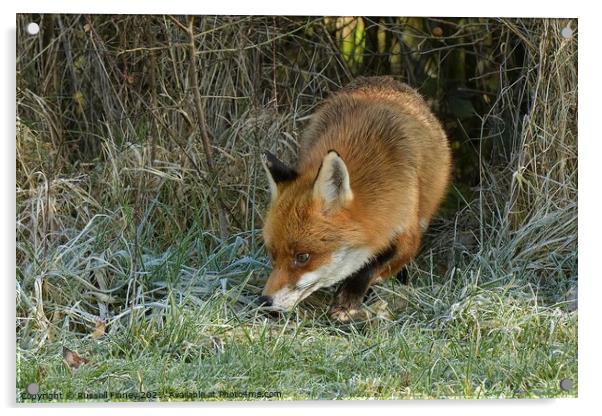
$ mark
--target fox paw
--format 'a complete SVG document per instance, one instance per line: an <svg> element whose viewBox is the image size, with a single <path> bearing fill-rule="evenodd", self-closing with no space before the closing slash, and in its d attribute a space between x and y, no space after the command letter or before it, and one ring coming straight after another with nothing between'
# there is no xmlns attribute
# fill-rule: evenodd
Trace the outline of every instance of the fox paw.
<svg viewBox="0 0 602 416"><path fill-rule="evenodd" d="M346 322L362 320L366 319L366 314L361 307L349 307L336 305L331 307L330 311L330 315L331 319L341 322Z"/></svg>
<svg viewBox="0 0 602 416"><path fill-rule="evenodd" d="M335 320L342 322L349 322L347 321L357 320L361 312L361 308L362 298L344 289L338 292L330 309L330 317Z"/></svg>

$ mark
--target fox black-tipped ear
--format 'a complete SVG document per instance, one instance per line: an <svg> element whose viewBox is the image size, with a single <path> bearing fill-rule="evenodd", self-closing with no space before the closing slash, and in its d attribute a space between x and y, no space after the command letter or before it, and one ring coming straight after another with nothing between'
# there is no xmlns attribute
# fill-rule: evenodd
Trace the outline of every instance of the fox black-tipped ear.
<svg viewBox="0 0 602 416"><path fill-rule="evenodd" d="M324 158L316 179L314 184L313 193L314 198L321 199L327 210L331 210L344 207L353 199L353 193L350 186L349 176L347 168L344 162L336 151L331 150Z"/></svg>
<svg viewBox="0 0 602 416"><path fill-rule="evenodd" d="M291 168L282 162L274 155L268 151L265 151L261 157L262 164L267 174L272 198L272 201L276 199L278 195L278 184L293 180L297 178L298 174L295 170Z"/></svg>

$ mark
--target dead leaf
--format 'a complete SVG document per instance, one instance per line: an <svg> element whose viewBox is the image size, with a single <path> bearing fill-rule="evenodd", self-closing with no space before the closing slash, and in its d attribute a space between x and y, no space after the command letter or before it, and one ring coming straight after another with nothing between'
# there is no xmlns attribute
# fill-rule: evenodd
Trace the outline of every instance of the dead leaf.
<svg viewBox="0 0 602 416"><path fill-rule="evenodd" d="M63 347L63 357L64 359L71 368L78 369L82 364L86 364L90 361L86 359L79 356L76 352L72 351L66 347Z"/></svg>
<svg viewBox="0 0 602 416"><path fill-rule="evenodd" d="M103 320L99 319L97 320L96 321L95 328L91 335L92 338L96 340L100 338L105 334L106 324Z"/></svg>

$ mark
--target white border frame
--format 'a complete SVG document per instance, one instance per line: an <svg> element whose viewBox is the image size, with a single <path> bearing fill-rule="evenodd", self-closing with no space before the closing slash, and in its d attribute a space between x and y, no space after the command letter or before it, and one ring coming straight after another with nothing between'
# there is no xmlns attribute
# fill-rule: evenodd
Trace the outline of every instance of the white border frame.
<svg viewBox="0 0 602 416"><path fill-rule="evenodd" d="M447 416L476 414L505 415L509 412L523 412L566 415L582 413L597 404L600 368L600 323L596 306L601 288L602 276L596 271L597 243L602 230L596 216L600 209L600 159L602 155L602 142L596 131L600 114L600 45L599 14L595 12L593 1L588 4L553 0L540 3L514 0L496 2L435 0L419 2L409 2L381 0L380 4L356 0L329 2L322 0L305 0L295 3L264 0L222 0L210 3L181 0L148 0L144 1L104 0L92 2L57 0L22 0L17 2L9 0L2 3L4 62L1 66L3 90L1 118L5 134L1 140L2 174L0 189L5 203L0 205L2 212L2 238L1 262L5 271L3 280L2 331L4 342L0 343L5 362L0 389L3 407L11 408L8 414L37 411L48 415L79 414L84 406L91 415L104 415L110 407L111 415L130 414L133 408L139 408L148 415L164 414L167 408L176 407L181 410L196 408L227 415L243 412L247 415L286 414L306 416L308 412L325 411L343 411L350 414L363 414L373 407L380 413L388 414L443 413ZM543 17L570 17L579 19L579 183L579 270L581 277L579 285L579 399L505 400L488 400L474 401L454 400L353 402L254 402L153 404L145 403L75 405L16 405L15 400L15 256L15 36L16 13L31 13L35 12L56 13L195 14L354 15L448 16Z"/></svg>

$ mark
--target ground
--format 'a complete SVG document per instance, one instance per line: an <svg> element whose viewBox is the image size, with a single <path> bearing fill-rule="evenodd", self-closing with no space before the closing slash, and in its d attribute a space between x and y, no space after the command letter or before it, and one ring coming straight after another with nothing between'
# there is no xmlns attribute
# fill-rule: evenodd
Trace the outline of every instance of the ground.
<svg viewBox="0 0 602 416"><path fill-rule="evenodd" d="M98 337L92 325L75 331L59 327L50 330L47 339L40 348L18 349L18 376L17 391L22 401L32 401L25 393L27 385L37 382L41 393L62 392L64 400L94 400L106 392L118 400L172 400L195 399L195 394L211 400L263 398L272 400L285 399L421 398L454 397L470 398L513 397L574 397L577 393L577 311L571 311L570 302L545 305L528 286L511 280L480 284L477 270L456 271L451 278L424 273L417 262L409 267L410 286L391 279L378 286L367 301L364 320L345 324L333 321L327 315L332 292L320 291L294 311L278 318L264 313L251 302L267 269L266 257L236 257L236 245L242 245L240 237L214 253L213 262L227 262L228 278L206 271L209 278L200 286L203 279L197 272L188 283L200 285L185 293L174 275L183 272L174 267L178 256L173 252L154 265L168 275L154 284L156 292L175 282L163 299L130 312L126 307L120 318L109 321L105 334ZM71 368L62 357L64 346L90 361L75 369ZM559 388L562 379L572 380L572 387L568 392ZM190 241L179 248L191 250L195 243ZM74 307L71 313L75 319L78 309ZM422 254L422 261L428 261L428 255Z"/></svg>

